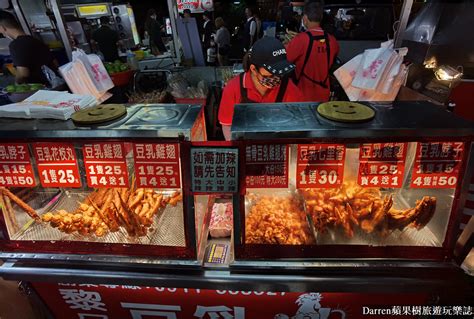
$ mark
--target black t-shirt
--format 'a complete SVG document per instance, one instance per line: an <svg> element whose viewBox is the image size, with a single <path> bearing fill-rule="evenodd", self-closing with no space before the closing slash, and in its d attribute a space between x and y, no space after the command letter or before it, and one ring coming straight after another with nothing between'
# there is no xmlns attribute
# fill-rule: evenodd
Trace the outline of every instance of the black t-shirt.
<svg viewBox="0 0 474 319"><path fill-rule="evenodd" d="M9 47L11 56L15 67L25 67L29 69L30 75L26 82L31 83L41 83L48 84L47 80L42 72L41 68L44 64L54 71L56 71L56 67L53 63L53 56L47 46L43 42L38 39L28 35L23 35L18 37L10 43Z"/></svg>
<svg viewBox="0 0 474 319"><path fill-rule="evenodd" d="M105 61L109 62L113 62L119 58L117 50L117 43L119 39L117 32L113 30L107 26L102 26L93 33L93 38L98 44L100 50L104 56Z"/></svg>

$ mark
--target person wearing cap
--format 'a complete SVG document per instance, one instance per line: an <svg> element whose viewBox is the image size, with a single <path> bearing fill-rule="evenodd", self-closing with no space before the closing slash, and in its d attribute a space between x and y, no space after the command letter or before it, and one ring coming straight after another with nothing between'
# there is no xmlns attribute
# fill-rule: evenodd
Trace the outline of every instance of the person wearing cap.
<svg viewBox="0 0 474 319"><path fill-rule="evenodd" d="M308 2L304 8L303 23L307 31L299 34L292 39L286 47L288 56L288 60L296 65L296 69L294 81L303 94L306 101L317 102L321 102L328 101L330 96L330 83L329 79L330 69L338 54L339 50L339 46L335 38L323 30L320 25L323 15L323 5L319 2Z"/></svg>
<svg viewBox="0 0 474 319"><path fill-rule="evenodd" d="M292 102L301 102L304 98L300 91L292 81L289 76L295 67L292 63L288 62L285 48L280 41L272 37L265 36L254 44L248 53L244 58L244 66L245 72L231 79L224 88L220 104L218 118L223 128L224 135L226 140L230 140L230 129L232 122L235 104L246 103L269 103Z"/></svg>

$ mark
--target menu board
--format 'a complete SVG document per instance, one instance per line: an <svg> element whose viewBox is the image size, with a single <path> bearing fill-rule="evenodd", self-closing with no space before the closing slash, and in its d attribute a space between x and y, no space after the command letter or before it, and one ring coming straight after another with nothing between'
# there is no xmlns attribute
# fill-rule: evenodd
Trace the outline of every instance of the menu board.
<svg viewBox="0 0 474 319"><path fill-rule="evenodd" d="M239 153L237 148L221 148L193 147L191 150L191 191L197 193L234 193L238 191L238 167L239 163L238 158Z"/></svg>
<svg viewBox="0 0 474 319"><path fill-rule="evenodd" d="M289 149L286 144L258 144L256 145L250 145L246 146L246 186L249 188L288 188L288 165Z"/></svg>
<svg viewBox="0 0 474 319"><path fill-rule="evenodd" d="M458 181L459 174L461 169L464 150L464 142L419 142L417 145L414 168L412 173L411 188L456 188Z"/></svg>
<svg viewBox="0 0 474 319"><path fill-rule="evenodd" d="M27 143L2 143L0 146L0 186L15 187L34 187L36 184L29 151Z"/></svg>
<svg viewBox="0 0 474 319"><path fill-rule="evenodd" d="M40 180L43 187L61 187L80 188L81 184L76 154L74 149L74 145L69 143L57 143L41 142L33 144L33 149L36 160Z"/></svg>
<svg viewBox="0 0 474 319"><path fill-rule="evenodd" d="M297 159L297 167L296 182L297 188L336 188L342 185L343 181L345 153L345 146L341 144L298 144Z"/></svg>
<svg viewBox="0 0 474 319"><path fill-rule="evenodd" d="M128 187L128 173L127 169L125 148L123 143L117 142L98 142L100 143L86 144L83 147L84 164L86 172L88 186L92 188L121 188Z"/></svg>
<svg viewBox="0 0 474 319"><path fill-rule="evenodd" d="M175 143L166 144L152 143L136 143L134 146L134 162L137 188L144 188L148 187L157 188L181 188L181 179L179 163L179 144Z"/></svg>
<svg viewBox="0 0 474 319"><path fill-rule="evenodd" d="M360 146L359 159L358 184L364 187L377 187L398 188L402 188L407 148L409 143L365 143Z"/></svg>

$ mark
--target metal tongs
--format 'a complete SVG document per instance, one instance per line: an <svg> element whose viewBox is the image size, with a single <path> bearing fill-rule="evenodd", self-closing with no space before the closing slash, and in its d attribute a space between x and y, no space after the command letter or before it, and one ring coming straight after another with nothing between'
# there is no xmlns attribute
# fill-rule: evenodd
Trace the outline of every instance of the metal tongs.
<svg viewBox="0 0 474 319"><path fill-rule="evenodd" d="M311 215L307 212L307 208L306 201L303 195L297 190L295 193L301 205L306 216L307 221L311 231L312 231L315 240L315 244L319 243L318 242L319 236L319 232L317 231L312 219Z"/></svg>

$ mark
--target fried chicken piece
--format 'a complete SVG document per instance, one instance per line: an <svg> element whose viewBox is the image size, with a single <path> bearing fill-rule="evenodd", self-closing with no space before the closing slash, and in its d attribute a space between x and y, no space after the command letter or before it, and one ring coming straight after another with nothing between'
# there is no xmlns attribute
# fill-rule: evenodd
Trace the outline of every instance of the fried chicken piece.
<svg viewBox="0 0 474 319"><path fill-rule="evenodd" d="M409 225L419 230L425 226L430 221L433 216L436 209L436 198L434 197L424 196L422 199L417 201L415 207L410 209L402 210L398 210L393 208L389 210L387 215L388 221L388 227L391 229L402 229Z"/></svg>
<svg viewBox="0 0 474 319"><path fill-rule="evenodd" d="M372 212L372 219L366 219L361 222L361 229L368 233L372 233L377 226L383 221L387 213L393 205L393 199L392 195L388 196L385 196L383 202L379 201L375 207L375 211Z"/></svg>

